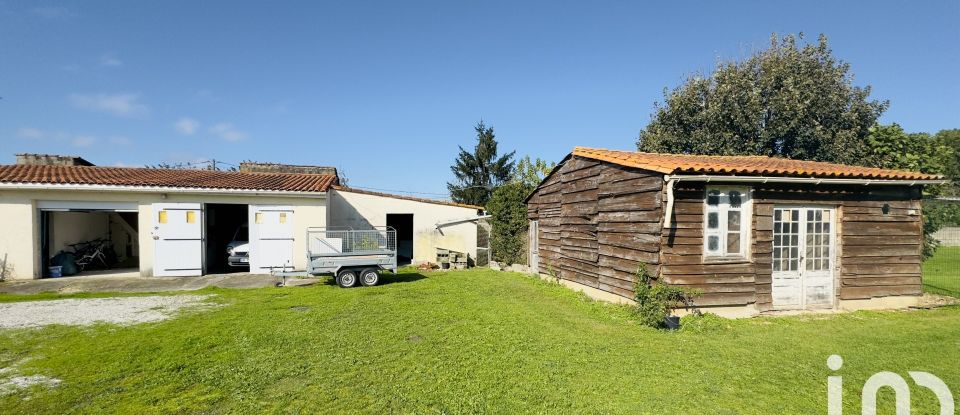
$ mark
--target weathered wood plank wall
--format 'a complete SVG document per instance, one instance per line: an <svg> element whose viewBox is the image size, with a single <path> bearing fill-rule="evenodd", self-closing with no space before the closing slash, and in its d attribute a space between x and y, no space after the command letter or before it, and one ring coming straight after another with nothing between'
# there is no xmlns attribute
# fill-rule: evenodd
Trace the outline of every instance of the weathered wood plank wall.
<svg viewBox="0 0 960 415"><path fill-rule="evenodd" d="M668 282L702 290L705 295L696 302L701 305L738 305L755 303L760 310L771 310L773 211L775 205L799 205L836 207L838 216L836 276L839 280L836 293L840 299L863 299L892 295L918 295L922 293L920 258L922 231L919 194L915 189L891 187L836 186L762 185L754 187L751 254L748 261L711 263L703 261L703 212L704 183L682 183L675 190L675 226L663 232L663 273ZM882 212L884 203L891 206L888 215Z"/></svg>
<svg viewBox="0 0 960 415"><path fill-rule="evenodd" d="M540 237L540 273L555 273L561 278L632 299L635 274L641 263L650 264L650 272L658 273L660 235L662 216L662 176L654 173L578 158L571 158L563 163L537 190L528 202L528 218L539 221Z"/></svg>
<svg viewBox="0 0 960 415"><path fill-rule="evenodd" d="M905 187L858 186L754 185L751 253L747 260L715 262L705 261L703 255L704 183L681 182L676 185L672 228L663 228L665 192L662 174L574 157L565 161L534 193L528 201L528 218L539 221L540 273L554 272L561 278L632 299L636 270L642 263L667 282L704 292L696 303L702 306L755 304L761 310L771 310L773 208L780 204L836 207L838 216L837 257L838 299L860 299L891 295L917 295L921 293L920 247L922 231L918 190ZM884 204L891 206L887 215L882 212Z"/></svg>

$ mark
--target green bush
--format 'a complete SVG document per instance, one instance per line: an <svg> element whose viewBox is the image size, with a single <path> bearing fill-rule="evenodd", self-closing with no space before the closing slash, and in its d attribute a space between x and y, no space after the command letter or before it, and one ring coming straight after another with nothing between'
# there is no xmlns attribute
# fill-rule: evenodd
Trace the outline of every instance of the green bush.
<svg viewBox="0 0 960 415"><path fill-rule="evenodd" d="M672 310L679 307L689 307L693 299L700 294L680 287L670 286L651 277L645 265L641 264L637 272L637 280L635 284L635 298L637 305L637 313L642 324L656 328L663 328L665 324L665 319L672 314Z"/></svg>
<svg viewBox="0 0 960 415"><path fill-rule="evenodd" d="M532 190L530 186L520 183L511 182L498 187L493 193L491 198L487 205L487 209L491 217L492 230L490 243L494 260L507 265L516 264L527 264L526 245L528 222L526 205L524 201Z"/></svg>

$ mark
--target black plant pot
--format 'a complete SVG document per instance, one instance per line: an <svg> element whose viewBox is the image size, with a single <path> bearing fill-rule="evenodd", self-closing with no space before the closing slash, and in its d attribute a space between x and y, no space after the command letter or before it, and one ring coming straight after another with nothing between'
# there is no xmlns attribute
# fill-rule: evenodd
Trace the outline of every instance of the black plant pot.
<svg viewBox="0 0 960 415"><path fill-rule="evenodd" d="M666 329L671 330L676 330L680 328L680 316L669 316L664 319L664 325Z"/></svg>

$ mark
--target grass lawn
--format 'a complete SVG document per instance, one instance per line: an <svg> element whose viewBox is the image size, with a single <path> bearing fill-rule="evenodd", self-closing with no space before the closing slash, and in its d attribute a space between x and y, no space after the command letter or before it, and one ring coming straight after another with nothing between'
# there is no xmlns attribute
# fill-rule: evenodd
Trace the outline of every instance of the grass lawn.
<svg viewBox="0 0 960 415"><path fill-rule="evenodd" d="M739 320L706 319L699 330L660 332L637 325L628 308L593 302L565 288L516 274L471 270L420 275L412 272L385 278L387 284L370 288L340 289L331 285L241 290L207 289L222 306L212 311L187 312L172 320L133 326L54 327L0 331L0 367L15 365L23 375L39 374L63 380L57 388L37 386L0 397L3 413L159 413L182 412L229 413L295 412L438 413L632 413L801 414L826 413L826 379L831 374L843 375L845 413L860 413L860 388L869 376L884 369L906 376L907 371L928 371L942 378L958 395L960 386L960 307L904 312L878 312ZM927 390L913 387L914 413L934 413L935 399ZM839 372L831 372L824 363L830 354L841 354L845 363ZM881 395L882 413L892 413L892 393Z"/></svg>
<svg viewBox="0 0 960 415"><path fill-rule="evenodd" d="M936 252L934 256L923 263L924 290L928 292L959 297L960 297L960 247L940 247Z"/></svg>

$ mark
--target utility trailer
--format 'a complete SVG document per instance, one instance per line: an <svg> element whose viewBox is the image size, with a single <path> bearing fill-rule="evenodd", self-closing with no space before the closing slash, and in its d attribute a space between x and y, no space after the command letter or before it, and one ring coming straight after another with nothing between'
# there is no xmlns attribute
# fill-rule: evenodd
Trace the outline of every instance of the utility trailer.
<svg viewBox="0 0 960 415"><path fill-rule="evenodd" d="M398 268L397 261L396 230L391 227L376 227L372 229L356 230L345 228L312 227L307 229L307 270L298 272L273 272L274 276L285 277L334 276L336 283L343 288L354 287L358 282L366 287L378 284L381 270L388 270L396 274Z"/></svg>

